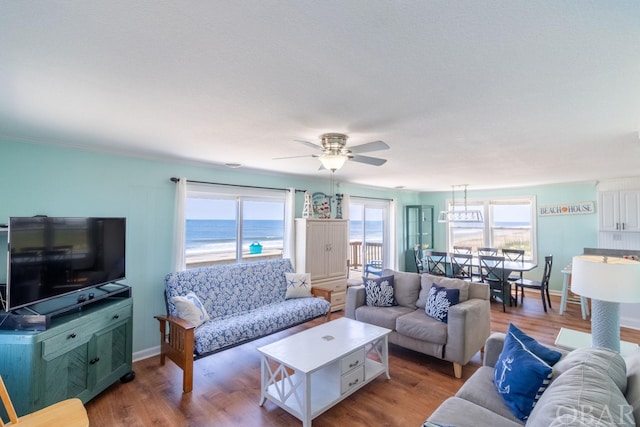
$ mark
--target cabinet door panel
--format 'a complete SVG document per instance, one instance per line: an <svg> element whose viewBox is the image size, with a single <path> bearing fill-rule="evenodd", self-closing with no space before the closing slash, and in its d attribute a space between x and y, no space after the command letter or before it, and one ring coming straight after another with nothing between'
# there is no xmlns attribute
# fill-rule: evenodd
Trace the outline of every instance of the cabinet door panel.
<svg viewBox="0 0 640 427"><path fill-rule="evenodd" d="M603 231L616 231L619 224L619 215L620 217L619 208L619 194L616 190L615 192L601 192L599 195L599 208L600 230Z"/></svg>
<svg viewBox="0 0 640 427"><path fill-rule="evenodd" d="M82 399L83 393L87 393L90 386L88 380L88 355L89 343L84 343L51 360L45 361L45 387L43 394L44 406L52 404L71 397L78 397Z"/></svg>
<svg viewBox="0 0 640 427"><path fill-rule="evenodd" d="M621 228L626 231L640 231L640 191L620 191L620 221L622 225Z"/></svg>
<svg viewBox="0 0 640 427"><path fill-rule="evenodd" d="M131 319L96 333L92 342L92 349L91 353L93 358L89 361L90 365L89 372L89 382L93 388L101 389L115 381L130 370L131 358Z"/></svg>
<svg viewBox="0 0 640 427"><path fill-rule="evenodd" d="M310 222L307 223L307 240L306 244L307 258L307 272L311 274L312 283L316 280L328 277L326 266L326 254L329 248L330 243L327 239L326 228L326 223L320 222Z"/></svg>
<svg viewBox="0 0 640 427"><path fill-rule="evenodd" d="M327 223L327 239L328 243L327 264L327 268L328 276L333 277L338 276L342 276L346 277L347 273L347 263L346 265L348 247L347 234L347 226L346 222Z"/></svg>

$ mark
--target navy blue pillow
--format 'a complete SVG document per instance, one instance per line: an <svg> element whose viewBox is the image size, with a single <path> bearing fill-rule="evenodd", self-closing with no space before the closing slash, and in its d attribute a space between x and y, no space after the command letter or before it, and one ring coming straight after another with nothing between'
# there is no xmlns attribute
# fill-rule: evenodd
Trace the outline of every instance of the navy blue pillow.
<svg viewBox="0 0 640 427"><path fill-rule="evenodd" d="M494 370L494 384L505 402L515 416L522 421L526 421L538 400L551 382L553 370L547 363L528 349L515 333L508 332L505 339L503 350L499 357Z"/></svg>
<svg viewBox="0 0 640 427"><path fill-rule="evenodd" d="M427 315L445 323L448 323L448 313L449 307L459 303L460 290L438 286L434 283L430 289L425 307L425 311Z"/></svg>
<svg viewBox="0 0 640 427"><path fill-rule="evenodd" d="M366 300L366 305L381 307L388 307L397 305L394 295L394 276L385 276L387 277L373 278L363 278L365 288Z"/></svg>
<svg viewBox="0 0 640 427"><path fill-rule="evenodd" d="M561 358L562 354L539 343L533 338L527 335L510 322L508 332L513 334L524 344L526 348L547 363L548 365L553 366Z"/></svg>

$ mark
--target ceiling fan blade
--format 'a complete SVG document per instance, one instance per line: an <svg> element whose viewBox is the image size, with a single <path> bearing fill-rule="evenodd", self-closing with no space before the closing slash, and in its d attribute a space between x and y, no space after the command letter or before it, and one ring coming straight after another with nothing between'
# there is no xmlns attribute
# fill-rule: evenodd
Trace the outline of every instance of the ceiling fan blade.
<svg viewBox="0 0 640 427"><path fill-rule="evenodd" d="M388 160L384 159L366 156L356 155L349 155L349 160L353 161L367 164L371 165L380 166L384 164Z"/></svg>
<svg viewBox="0 0 640 427"><path fill-rule="evenodd" d="M305 145L312 148L322 151L323 149L323 147L321 146L308 141L300 140L294 140L294 141Z"/></svg>
<svg viewBox="0 0 640 427"><path fill-rule="evenodd" d="M353 153L363 153L376 151L385 150L390 148L384 141L378 140L379 141L374 141L367 143L351 147L346 148Z"/></svg>
<svg viewBox="0 0 640 427"><path fill-rule="evenodd" d="M309 155L291 156L282 157L272 158L272 160L290 159L297 158L313 157L314 159L315 157L319 157L319 155L311 154L313 155Z"/></svg>

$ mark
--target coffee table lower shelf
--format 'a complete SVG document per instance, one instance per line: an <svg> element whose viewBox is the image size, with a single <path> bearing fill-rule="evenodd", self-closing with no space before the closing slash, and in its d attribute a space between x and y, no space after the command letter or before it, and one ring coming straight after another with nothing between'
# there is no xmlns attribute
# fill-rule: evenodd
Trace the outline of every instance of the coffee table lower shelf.
<svg viewBox="0 0 640 427"><path fill-rule="evenodd" d="M332 365L321 369L311 374L309 378L311 415L311 419L315 418L377 377L385 372L385 368L379 363L369 360L365 362L363 381L357 376L353 377L351 382L347 382L347 389L341 393L341 378L339 370ZM305 389L305 374L294 374L272 384L267 388L266 399L273 402L291 414L304 422L305 417L303 408L304 402L304 393L299 397L295 392L296 384Z"/></svg>
<svg viewBox="0 0 640 427"><path fill-rule="evenodd" d="M262 354L261 368L262 377L260 407L268 400L274 403L302 421L304 427L311 427L312 420L361 388L382 374L390 379L388 368L388 329L367 325L369 335L363 337L358 329L356 335L365 340L356 345L346 345L350 338L349 327L360 328L359 322L348 319L339 319L290 337L292 347L281 345L287 343L287 339L259 349ZM303 350L291 358L284 354L287 349L303 348L316 354L323 351L323 344L326 332L331 332L332 348L324 348L326 358L319 356L315 363L309 363L310 353ZM295 345L305 341L306 346ZM299 353L307 353L307 359ZM372 331L370 326L377 329Z"/></svg>

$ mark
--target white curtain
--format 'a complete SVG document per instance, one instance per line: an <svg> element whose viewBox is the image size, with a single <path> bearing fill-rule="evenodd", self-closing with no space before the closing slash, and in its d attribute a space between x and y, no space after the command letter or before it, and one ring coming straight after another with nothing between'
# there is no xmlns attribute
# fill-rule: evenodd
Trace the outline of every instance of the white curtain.
<svg viewBox="0 0 640 427"><path fill-rule="evenodd" d="M388 238L386 241L388 249L388 253L395 255L389 257L389 260L392 264L390 268L397 271L398 269L398 257L399 255L397 251L397 230L403 226L397 223L397 203L394 199L389 202L389 221L390 225L388 234Z"/></svg>
<svg viewBox="0 0 640 427"><path fill-rule="evenodd" d="M349 218L349 212L350 196L347 194L343 194L342 205L342 218L348 220Z"/></svg>
<svg viewBox="0 0 640 427"><path fill-rule="evenodd" d="M186 269L185 256L185 238L186 228L185 224L186 220L186 214L185 209L187 194L187 179L182 176L176 184L174 223L174 242L173 265L173 271L182 271Z"/></svg>
<svg viewBox="0 0 640 427"><path fill-rule="evenodd" d="M295 211L295 195L296 193L295 188L288 188L285 203L285 209L283 251L283 258L289 258L295 266L295 261L294 257L295 251L294 227Z"/></svg>

